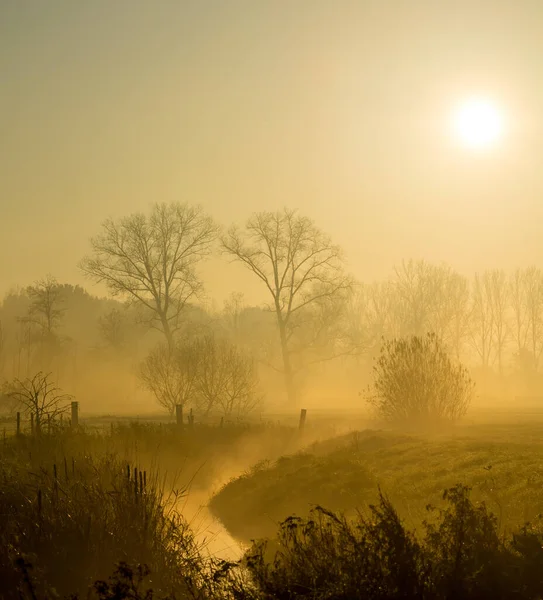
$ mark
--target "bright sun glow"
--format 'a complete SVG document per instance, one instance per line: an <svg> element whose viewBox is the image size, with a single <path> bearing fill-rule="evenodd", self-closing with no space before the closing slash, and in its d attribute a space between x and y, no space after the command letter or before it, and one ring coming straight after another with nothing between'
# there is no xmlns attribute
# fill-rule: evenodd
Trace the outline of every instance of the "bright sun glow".
<svg viewBox="0 0 543 600"><path fill-rule="evenodd" d="M456 135L464 145L476 149L482 149L490 147L496 144L499 140L503 133L503 118L501 112L492 102L482 99L471 99L462 104L457 110L454 119L454 130Z"/></svg>

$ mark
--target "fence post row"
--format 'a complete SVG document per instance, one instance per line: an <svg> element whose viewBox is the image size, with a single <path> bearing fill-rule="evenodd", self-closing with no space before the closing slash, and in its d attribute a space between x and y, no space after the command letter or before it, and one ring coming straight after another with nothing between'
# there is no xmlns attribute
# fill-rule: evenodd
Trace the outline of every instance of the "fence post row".
<svg viewBox="0 0 543 600"><path fill-rule="evenodd" d="M79 401L71 401L71 420L70 424L72 429L78 428L79 424ZM182 404L175 405L176 423L179 430L184 430L184 413ZM34 413L30 413L30 426L32 434L38 433L40 424L38 415L36 419ZM301 409L300 412L298 429L300 434L304 431L306 423L307 409ZM192 407L187 416L187 425L190 430L194 429L195 418ZM21 435L21 412L16 412L16 431L17 435ZM223 429L225 421L221 416L219 427ZM114 428L111 422L111 428L112 434Z"/></svg>

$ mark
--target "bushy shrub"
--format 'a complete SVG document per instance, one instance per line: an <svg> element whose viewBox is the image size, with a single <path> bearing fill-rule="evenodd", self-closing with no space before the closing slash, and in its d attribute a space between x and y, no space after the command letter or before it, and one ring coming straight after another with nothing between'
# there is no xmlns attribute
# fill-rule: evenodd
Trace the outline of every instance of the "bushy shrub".
<svg viewBox="0 0 543 600"><path fill-rule="evenodd" d="M466 368L460 364L455 364L447 354L437 336L431 333L423 337L415 336L385 341L373 369L374 380L368 391L368 400L381 416L389 420L431 420L438 419L455 420L465 415L472 397L474 385Z"/></svg>
<svg viewBox="0 0 543 600"><path fill-rule="evenodd" d="M543 535L528 526L509 539L500 537L495 518L483 504L476 506L470 501L468 488L458 485L445 492L444 497L448 504L433 523L427 523L420 537L406 529L389 501L381 495L379 505L370 507L369 514L352 521L319 507L315 508L308 519L291 517L282 523L276 544L257 542L245 557L245 565L250 574L251 584L245 583L233 591L238 598L285 599L310 598L314 600L388 600L401 599L436 600L498 600L502 599L537 600L543 592Z"/></svg>

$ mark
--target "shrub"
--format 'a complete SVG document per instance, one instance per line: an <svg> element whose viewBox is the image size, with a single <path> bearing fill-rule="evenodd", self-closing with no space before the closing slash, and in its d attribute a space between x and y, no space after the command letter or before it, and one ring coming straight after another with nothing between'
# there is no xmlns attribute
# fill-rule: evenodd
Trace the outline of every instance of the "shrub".
<svg viewBox="0 0 543 600"><path fill-rule="evenodd" d="M310 598L314 600L389 600L413 598L420 600L464 600L499 599L537 600L543 591L541 568L543 561L542 534L527 527L507 541L499 536L495 517L483 505L476 506L470 501L470 489L459 484L443 493L449 505L438 514L437 523L427 523L420 539L415 533L406 530L388 499L381 495L379 505L370 507L369 516L361 515L353 522L320 507L315 508L308 519L291 517L282 523L274 552L269 543L257 542L244 559L251 579L237 588L235 580L231 580L236 598L287 599Z"/></svg>
<svg viewBox="0 0 543 600"><path fill-rule="evenodd" d="M380 355L374 366L374 381L368 392L368 400L381 416L389 420L432 420L437 419L456 420L466 413L473 393L474 385L465 367L460 364L454 364L445 351L436 335L431 333L423 337L414 336L409 338L396 339L384 342Z"/></svg>

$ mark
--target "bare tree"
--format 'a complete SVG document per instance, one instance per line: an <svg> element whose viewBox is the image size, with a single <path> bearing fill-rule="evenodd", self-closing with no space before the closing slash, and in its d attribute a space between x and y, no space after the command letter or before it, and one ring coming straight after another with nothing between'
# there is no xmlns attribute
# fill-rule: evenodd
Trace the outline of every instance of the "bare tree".
<svg viewBox="0 0 543 600"><path fill-rule="evenodd" d="M363 284L357 288L357 292L353 299L352 311L358 316L359 321L354 327L364 333L369 348L372 353L379 349L382 338L390 338L399 336L403 327L400 317L393 283L389 281L380 281L369 284Z"/></svg>
<svg viewBox="0 0 543 600"><path fill-rule="evenodd" d="M262 282L271 297L268 308L275 313L278 330L283 370L289 403L296 404L295 373L304 366L299 356L295 362L292 352L292 345L297 331L307 320L309 315L318 302L350 293L353 285L352 279L345 274L342 252L309 218L298 215L296 211L286 209L278 212L263 212L254 215L247 223L244 232L233 226L222 239L223 251L238 260Z"/></svg>
<svg viewBox="0 0 543 600"><path fill-rule="evenodd" d="M258 378L255 362L248 354L225 339L219 338L213 335L207 335L197 342L200 348L199 353L203 358L200 364L197 387L197 406L206 415L213 411L219 411L226 417L245 415L255 408L261 399L258 390Z"/></svg>
<svg viewBox="0 0 543 600"><path fill-rule="evenodd" d="M534 266L526 269L517 269L512 275L510 281L510 292L512 311L512 335L515 345L517 358L529 357L531 369L538 370L543 350L543 272Z"/></svg>
<svg viewBox="0 0 543 600"><path fill-rule="evenodd" d="M260 400L255 361L246 353L225 339L218 338L213 335L207 335L197 339L178 341L172 350L164 343L154 349L142 363L140 367L140 377L146 389L152 392L159 403L172 414L177 404L198 409L206 416L212 411L219 411L225 416L242 416L253 410Z"/></svg>
<svg viewBox="0 0 543 600"><path fill-rule="evenodd" d="M114 308L99 318L98 323L101 337L108 346L117 350L121 349L125 343L126 331L126 321L125 316L121 310L117 308Z"/></svg>
<svg viewBox="0 0 543 600"><path fill-rule="evenodd" d="M472 296L470 316L470 338L472 346L479 357L483 368L487 368L491 366L492 348L494 333L494 317L489 289L484 278L480 274L476 274L473 281L472 290Z"/></svg>
<svg viewBox="0 0 543 600"><path fill-rule="evenodd" d="M84 273L96 282L104 282L112 294L127 297L146 310L148 324L163 333L169 346L173 348L175 334L180 327L180 316L188 301L199 294L203 286L195 268L198 262L209 253L218 231L212 219L199 208L183 204L155 204L150 215L134 214L118 221L108 220L104 222L101 234L91 240L93 251L92 255L83 259L80 265Z"/></svg>
<svg viewBox="0 0 543 600"><path fill-rule="evenodd" d="M145 388L152 392L159 404L171 413L175 412L175 407L179 404L189 406L195 398L202 357L199 344L192 342L177 343L172 349L166 344L160 344L147 356L140 366L139 376Z"/></svg>
<svg viewBox="0 0 543 600"><path fill-rule="evenodd" d="M263 398L259 390L259 384L256 363L251 356L232 345L224 354L223 359L228 374L224 391L219 400L219 404L222 414L226 417L232 417L241 418L253 411L261 402Z"/></svg>
<svg viewBox="0 0 543 600"><path fill-rule="evenodd" d="M242 335L242 329L243 313L246 307L243 293L234 291L224 303L223 315L229 333L236 344L240 344Z"/></svg>
<svg viewBox="0 0 543 600"><path fill-rule="evenodd" d="M27 288L27 293L30 299L30 304L26 320L31 323L37 326L43 338L48 339L52 339L55 335L56 331L60 324L65 313L62 288L54 277L49 275L44 279L37 281L34 285Z"/></svg>
<svg viewBox="0 0 543 600"><path fill-rule="evenodd" d="M443 306L446 313L443 331L443 341L455 357L460 362L469 332L470 292L468 278L452 271L446 279L446 280L444 288L444 299Z"/></svg>
<svg viewBox="0 0 543 600"><path fill-rule="evenodd" d="M11 385L8 394L26 412L33 415L35 420L36 429L39 433L42 422L51 421L68 410L68 402L72 399L71 395L63 393L51 380L51 374L40 372L31 377L24 380L15 379Z"/></svg>
<svg viewBox="0 0 543 600"><path fill-rule="evenodd" d="M292 337L290 348L291 355L295 360L295 364L309 366L324 362L360 351L365 347L366 340L359 328L353 327L353 323L350 317L351 299L348 295L338 295L317 299L303 314L298 317L296 324L296 333Z"/></svg>
<svg viewBox="0 0 543 600"><path fill-rule="evenodd" d="M433 275L433 266L422 260L420 261L409 260L394 268L395 277L394 282L395 299L398 304L397 308L400 312L403 326L401 335L420 335L428 331L430 326L430 319L436 312L436 307L439 303L439 298L436 293L438 289L438 281Z"/></svg>
<svg viewBox="0 0 543 600"><path fill-rule="evenodd" d="M395 277L392 282L396 317L403 325L400 335L421 335L428 332L433 332L445 343L455 347L458 355L463 335L466 331L466 321L468 298L468 281L445 264L435 265L422 260L418 261L409 260L394 269Z"/></svg>
<svg viewBox="0 0 543 600"><path fill-rule="evenodd" d="M502 374L504 365L504 353L509 340L508 314L510 305L509 288L505 271L496 269L490 271L486 271L483 276L492 315L493 329L492 345L493 359L493 364L497 363L499 373Z"/></svg>
<svg viewBox="0 0 543 600"><path fill-rule="evenodd" d="M470 316L470 337L473 347L479 356L483 368L488 368L498 364L499 373L503 373L504 354L509 338L509 288L505 272L498 270L490 270L480 274L476 274L473 281L472 292L472 302Z"/></svg>

